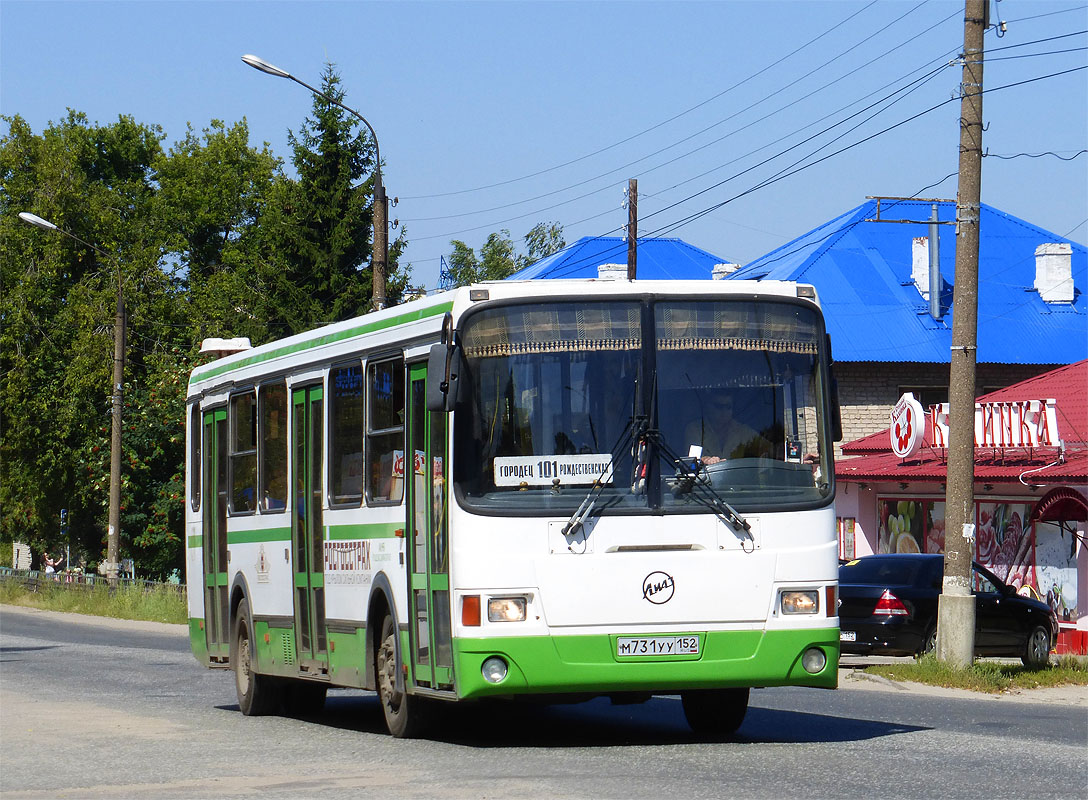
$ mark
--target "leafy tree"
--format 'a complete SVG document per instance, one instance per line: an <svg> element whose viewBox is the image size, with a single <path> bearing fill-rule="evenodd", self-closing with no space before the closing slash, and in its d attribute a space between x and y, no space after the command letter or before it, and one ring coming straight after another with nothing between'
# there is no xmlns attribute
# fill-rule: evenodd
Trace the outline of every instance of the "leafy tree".
<svg viewBox="0 0 1088 800"><path fill-rule="evenodd" d="M130 322L137 327L147 320L163 323L163 304L154 299L170 289L157 265L162 248L162 231L148 211L154 190L151 163L160 151L161 131L123 116L110 125L90 125L83 114L72 112L36 137L20 117L6 118L10 131L0 142L0 275L4 288L0 302L0 414L3 432L0 441L0 534L6 540L17 538L53 550L60 548L59 509L69 509L71 539L96 561L105 539L104 513L109 491L98 470L98 453L108 453L112 371L113 327L118 281L123 285ZM29 228L17 220L18 211L30 210L113 256L106 256L65 237ZM132 363L127 375L141 374L141 351L130 348Z"/></svg>
<svg viewBox="0 0 1088 800"><path fill-rule="evenodd" d="M481 281L503 280L519 270L565 247L561 225L557 223L537 223L524 238L527 249L526 254L518 255L508 229L490 234L482 246L478 257L472 248L460 240L451 240L453 251L446 259L452 286L462 286Z"/></svg>
<svg viewBox="0 0 1088 800"><path fill-rule="evenodd" d="M249 336L255 343L369 310L373 149L339 108L319 98L298 139L291 137L298 180L288 178L268 148L250 148L245 121L229 126L215 119L199 135L190 128L183 139L164 152L162 130L123 116L109 125L92 124L76 111L36 135L21 117L2 117L9 129L0 139L0 539L27 541L36 552L61 550L60 509L68 509L70 541L92 564L105 555L108 511L114 317L119 284L123 289L127 328L121 504L121 555L135 558L141 574L163 576L183 565L184 425L187 375L199 360L198 345L206 335ZM396 303L407 284L408 270L398 266L407 238L404 230L390 245L387 298ZM95 247L21 224L16 214L30 210ZM339 98L338 78L330 65L325 74L324 90Z"/></svg>
<svg viewBox="0 0 1088 800"><path fill-rule="evenodd" d="M281 161L273 156L266 146L259 151L248 146L249 131L244 120L228 128L222 121L216 120L198 137L190 126L185 137L155 161L159 190L156 195L154 213L164 221L170 233L166 262L181 279L189 301L193 324L192 339L197 342L208 336L247 336L257 344L269 337L271 331L258 314L267 303L267 288L261 284L262 264L266 257L262 245L261 222L276 180L281 176Z"/></svg>
<svg viewBox="0 0 1088 800"><path fill-rule="evenodd" d="M327 322L350 318L368 311L371 304L371 271L374 173L377 166L373 144L359 121L335 104L315 94L312 117L307 119L298 135L289 133L298 180L280 176L270 198L264 230L268 259L261 284L267 286L267 304L262 316L285 331L299 332ZM389 304L397 303L407 281L407 272L399 270L397 262L404 245L403 236L389 248L387 296ZM337 71L328 63L322 77L322 93L342 103L344 96Z"/></svg>
<svg viewBox="0 0 1088 800"><path fill-rule="evenodd" d="M559 251L566 247L561 224L554 223L538 223L525 236L527 251L518 268L530 265Z"/></svg>

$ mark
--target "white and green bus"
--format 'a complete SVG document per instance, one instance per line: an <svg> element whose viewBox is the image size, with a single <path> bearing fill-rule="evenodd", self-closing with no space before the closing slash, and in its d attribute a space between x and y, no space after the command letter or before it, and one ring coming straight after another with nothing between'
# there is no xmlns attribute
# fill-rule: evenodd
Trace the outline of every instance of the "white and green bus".
<svg viewBox="0 0 1088 800"><path fill-rule="evenodd" d="M563 699L607 696L625 702L677 693L693 729L726 734L741 725L751 686L836 687L838 662L837 555L832 454L837 424L829 341L813 287L783 282L547 280L480 284L429 297L219 358L194 370L188 388L186 540L191 646L201 664L234 670L240 709L246 714L313 711L333 686L376 690L392 735L418 736L436 703L523 696ZM707 445L735 424L748 441Z"/></svg>

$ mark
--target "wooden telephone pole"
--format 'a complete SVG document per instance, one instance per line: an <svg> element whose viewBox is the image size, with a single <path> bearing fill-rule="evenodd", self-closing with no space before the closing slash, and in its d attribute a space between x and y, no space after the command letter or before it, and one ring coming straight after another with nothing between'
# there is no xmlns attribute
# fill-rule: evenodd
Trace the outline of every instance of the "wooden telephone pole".
<svg viewBox="0 0 1088 800"><path fill-rule="evenodd" d="M627 263L627 274L628 280L635 280L637 275L637 224L638 220L637 205L637 179L631 178L629 182L628 193L628 205L629 219L627 228L628 240Z"/></svg>
<svg viewBox="0 0 1088 800"><path fill-rule="evenodd" d="M976 361L982 138L983 55L987 0L966 0L962 78L952 343L950 356L949 435L947 474L945 556L942 593L939 599L937 659L958 667L969 667L973 662L976 604L971 589L971 567L974 550L974 413L976 389Z"/></svg>

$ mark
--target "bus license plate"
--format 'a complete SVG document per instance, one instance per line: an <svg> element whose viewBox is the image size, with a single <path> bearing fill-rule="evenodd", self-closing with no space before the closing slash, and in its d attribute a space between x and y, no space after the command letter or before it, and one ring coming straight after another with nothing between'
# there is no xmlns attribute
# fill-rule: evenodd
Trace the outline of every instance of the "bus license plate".
<svg viewBox="0 0 1088 800"><path fill-rule="evenodd" d="M852 642L856 642L856 632L850 631L840 630L840 641Z"/></svg>
<svg viewBox="0 0 1088 800"><path fill-rule="evenodd" d="M694 634L684 636L634 637L618 637L617 642L617 657L699 655L699 637Z"/></svg>

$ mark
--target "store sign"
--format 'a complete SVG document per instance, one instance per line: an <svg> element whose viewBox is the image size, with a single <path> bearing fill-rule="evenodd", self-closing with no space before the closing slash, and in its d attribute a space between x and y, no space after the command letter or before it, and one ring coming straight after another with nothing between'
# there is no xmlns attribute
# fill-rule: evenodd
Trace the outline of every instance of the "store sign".
<svg viewBox="0 0 1088 800"><path fill-rule="evenodd" d="M986 448L1021 447L1059 447L1061 443L1057 420L1055 399L975 403L974 426L974 446ZM934 447L947 448L949 436L949 403L942 403L930 407L929 421L932 432L931 442Z"/></svg>
<svg viewBox="0 0 1088 800"><path fill-rule="evenodd" d="M925 431L925 414L920 403L914 398L913 394L908 392L902 396L892 411L890 433L891 447L896 456L903 458L910 458L920 449Z"/></svg>

